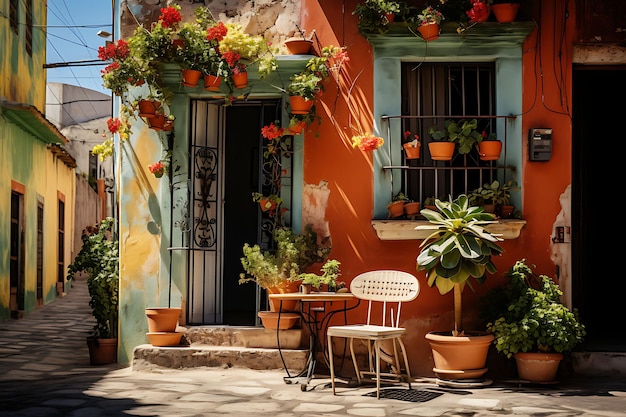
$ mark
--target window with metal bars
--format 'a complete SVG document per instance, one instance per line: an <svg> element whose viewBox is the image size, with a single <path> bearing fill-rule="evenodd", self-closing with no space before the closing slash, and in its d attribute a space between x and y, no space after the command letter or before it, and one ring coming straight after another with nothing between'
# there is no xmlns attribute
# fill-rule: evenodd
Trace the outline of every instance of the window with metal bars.
<svg viewBox="0 0 626 417"><path fill-rule="evenodd" d="M404 132L410 132L410 138L418 134L421 144L421 154L419 159L402 159L402 190L411 199L423 202L430 197L444 198L470 192L485 183L490 182L498 177L498 172L507 169L505 157L499 161L482 161L475 149L464 155L457 152L450 162L432 160L427 144L433 140L428 130L432 127L441 131L447 118L455 121L477 119L477 131L485 134L496 133L499 121L505 117L495 114L495 64L488 63L402 63L402 114L399 118L404 141ZM506 147L506 123L502 123L499 138Z"/></svg>

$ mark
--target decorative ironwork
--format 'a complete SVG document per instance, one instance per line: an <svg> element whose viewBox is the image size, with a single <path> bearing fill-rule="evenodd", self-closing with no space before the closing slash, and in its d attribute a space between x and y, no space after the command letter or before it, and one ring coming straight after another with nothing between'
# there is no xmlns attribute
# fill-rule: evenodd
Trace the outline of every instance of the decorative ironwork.
<svg viewBox="0 0 626 417"><path fill-rule="evenodd" d="M215 246L217 242L217 222L215 208L216 203L215 188L217 184L217 177L218 157L216 149L207 147L197 149L194 155L194 163L195 181L196 185L194 199L194 227L193 242L196 247L209 248Z"/></svg>

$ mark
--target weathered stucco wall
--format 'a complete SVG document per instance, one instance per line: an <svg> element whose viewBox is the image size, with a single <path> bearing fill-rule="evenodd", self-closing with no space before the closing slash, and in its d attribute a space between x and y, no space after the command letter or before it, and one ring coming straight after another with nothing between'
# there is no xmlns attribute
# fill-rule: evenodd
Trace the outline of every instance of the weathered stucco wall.
<svg viewBox="0 0 626 417"><path fill-rule="evenodd" d="M205 1L204 4L196 2L179 2L148 0L127 0L122 8L121 18L122 22L120 34L123 39L131 36L136 27L140 24L150 28L151 23L157 21L161 8L173 3L180 6L184 21L189 21L194 18L194 10L200 6L205 6L209 9L216 20L241 24L246 32L253 35L261 35L280 51L285 52L283 41L289 37L300 36L300 0L271 0L251 1L241 0ZM311 33L306 33L308 38Z"/></svg>

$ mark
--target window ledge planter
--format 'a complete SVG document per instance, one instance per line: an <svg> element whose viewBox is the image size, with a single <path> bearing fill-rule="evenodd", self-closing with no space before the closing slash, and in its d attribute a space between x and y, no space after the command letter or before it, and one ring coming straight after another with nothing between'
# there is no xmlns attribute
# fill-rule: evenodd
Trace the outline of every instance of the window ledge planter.
<svg viewBox="0 0 626 417"><path fill-rule="evenodd" d="M416 226L430 223L425 220L372 220L372 225L376 232L379 240L419 240L424 239L429 235L428 231L415 230ZM502 239L517 239L521 231L526 224L526 220L512 219L500 219L497 223L491 224L484 228L493 234L502 234Z"/></svg>

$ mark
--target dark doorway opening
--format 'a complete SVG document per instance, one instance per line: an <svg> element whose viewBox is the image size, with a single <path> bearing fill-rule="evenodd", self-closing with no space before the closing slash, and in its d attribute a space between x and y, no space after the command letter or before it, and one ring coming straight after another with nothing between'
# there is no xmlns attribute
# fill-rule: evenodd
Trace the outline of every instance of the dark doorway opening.
<svg viewBox="0 0 626 417"><path fill-rule="evenodd" d="M624 108L623 101L626 96L626 66L576 66L573 72L573 114L572 209L572 272L573 306L577 308L587 329L587 337L580 350L626 352L626 335L617 324L624 314L624 296L626 288L626 280L620 262L624 246L620 241L623 215L619 197L621 190L619 179L624 177L623 172L618 172L617 167L621 164L624 135L620 128L623 124ZM609 188L614 191L603 197L604 190ZM604 145L617 145L613 150Z"/></svg>
<svg viewBox="0 0 626 417"><path fill-rule="evenodd" d="M258 287L252 282L239 284L239 276L243 271L240 259L244 243L254 244L260 243L263 220L258 204L252 201L252 193L261 190L263 183L263 139L261 135L261 128L280 118L280 100L264 100L255 102L247 102L237 105L229 106L226 110L225 140L224 144L225 152L224 222L223 287L224 324L233 326L242 325L255 325L257 321L257 297ZM260 309L265 310L264 294L260 294Z"/></svg>

